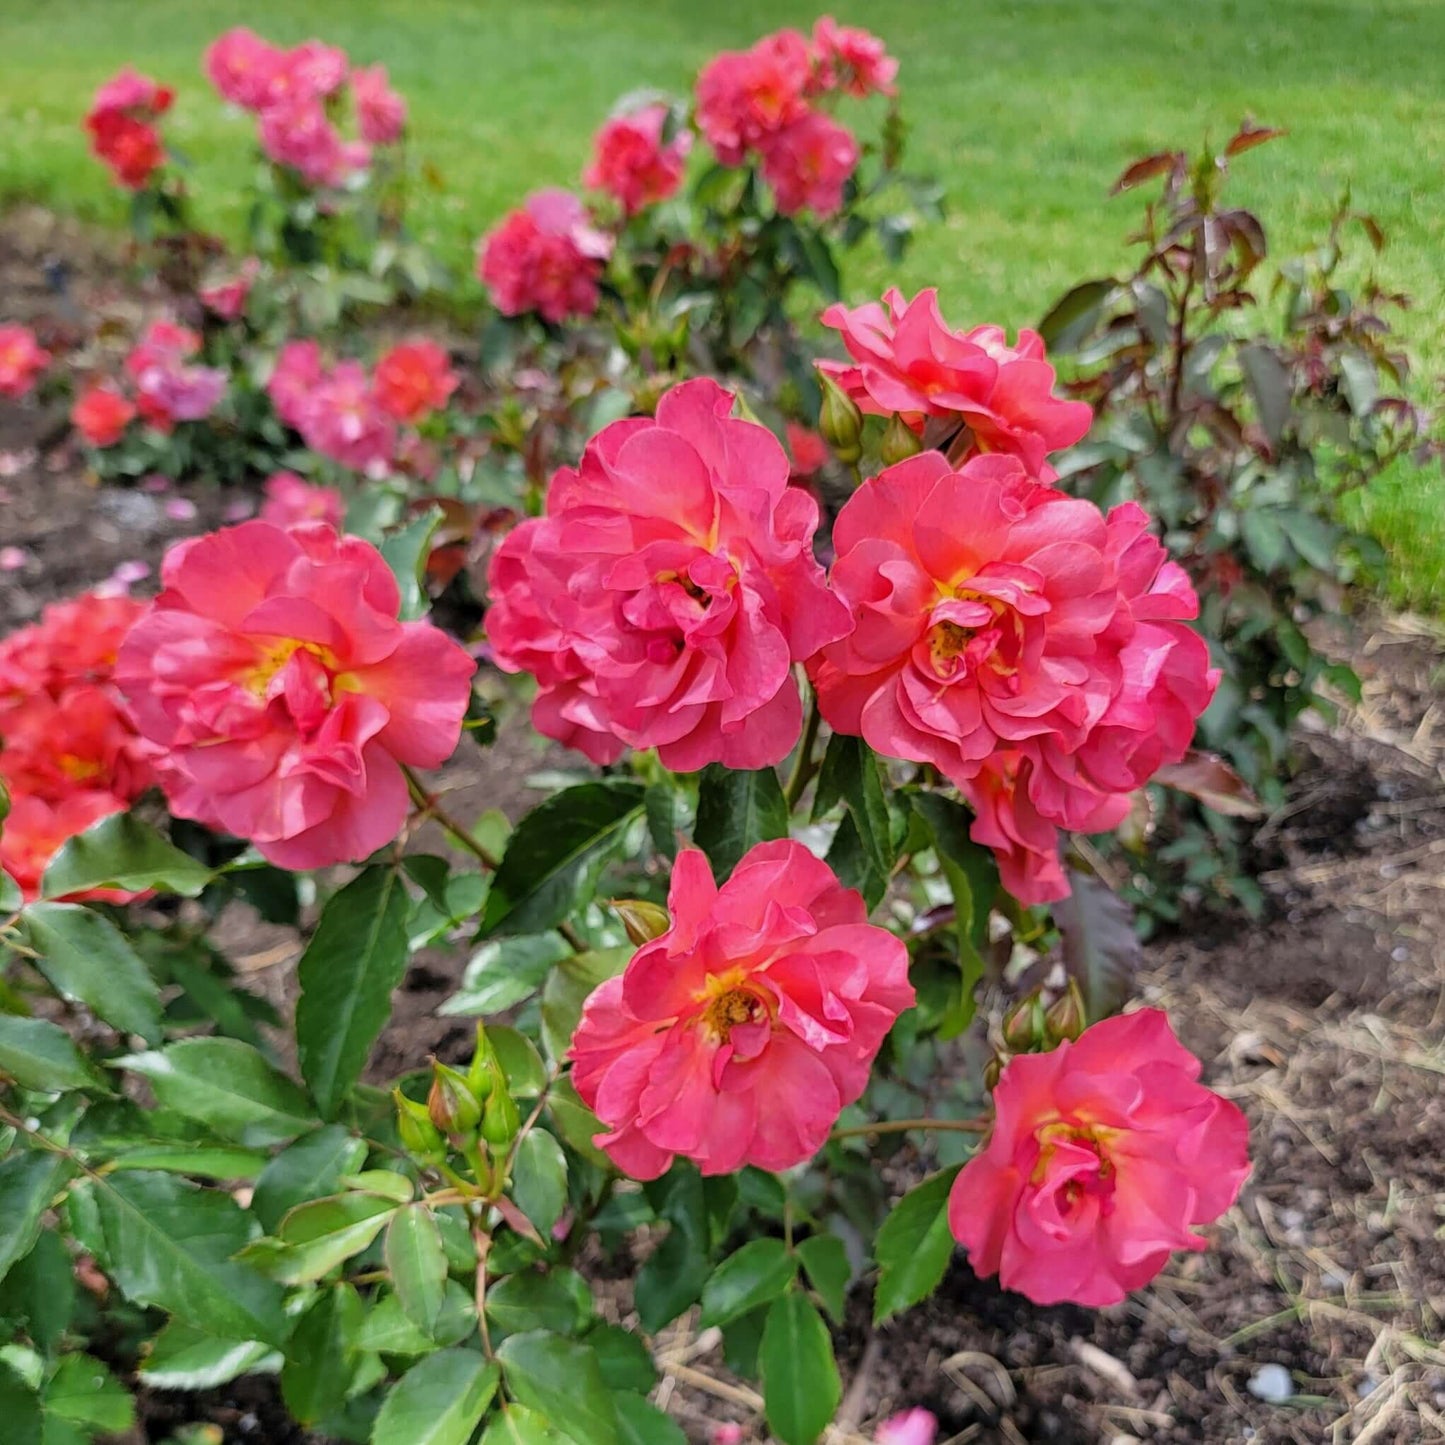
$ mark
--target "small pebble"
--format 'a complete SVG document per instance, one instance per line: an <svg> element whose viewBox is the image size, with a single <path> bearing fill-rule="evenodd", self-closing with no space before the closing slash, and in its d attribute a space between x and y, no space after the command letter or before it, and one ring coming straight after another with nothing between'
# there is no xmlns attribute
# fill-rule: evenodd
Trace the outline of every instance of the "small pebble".
<svg viewBox="0 0 1445 1445"><path fill-rule="evenodd" d="M1247 1390L1257 1398L1267 1403L1278 1404L1292 1397L1296 1391L1289 1371L1279 1364L1271 1363L1260 1366L1247 1382Z"/></svg>

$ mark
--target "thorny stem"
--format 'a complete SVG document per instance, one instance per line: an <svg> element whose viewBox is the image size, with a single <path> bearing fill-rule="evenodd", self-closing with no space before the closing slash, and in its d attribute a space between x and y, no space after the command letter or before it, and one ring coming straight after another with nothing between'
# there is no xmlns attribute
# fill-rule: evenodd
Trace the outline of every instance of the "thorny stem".
<svg viewBox="0 0 1445 1445"><path fill-rule="evenodd" d="M495 871L501 862L461 824L442 808L438 797L427 792L413 770L407 765L402 766L411 798L422 814L435 820L459 846L471 853L489 870Z"/></svg>
<svg viewBox="0 0 1445 1445"><path fill-rule="evenodd" d="M981 1116L976 1118L960 1120L940 1119L931 1117L881 1121L864 1125L850 1126L833 1130L829 1140L913 1131L954 1132L982 1134L988 1130L991 1120Z"/></svg>
<svg viewBox="0 0 1445 1445"><path fill-rule="evenodd" d="M784 793L785 802L790 813L794 809L815 772L813 757L820 728L821 719L816 694L810 685L807 690L807 700L805 721L796 761Z"/></svg>

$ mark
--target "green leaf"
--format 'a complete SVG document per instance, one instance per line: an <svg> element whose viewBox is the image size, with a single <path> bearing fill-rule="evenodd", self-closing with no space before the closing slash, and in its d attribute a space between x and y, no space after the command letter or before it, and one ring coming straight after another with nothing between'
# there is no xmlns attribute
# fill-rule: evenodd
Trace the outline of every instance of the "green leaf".
<svg viewBox="0 0 1445 1445"><path fill-rule="evenodd" d="M774 768L753 771L728 769L711 763L701 772L694 841L708 856L718 881L725 881L742 857L755 845L764 841L781 838L788 835L788 808Z"/></svg>
<svg viewBox="0 0 1445 1445"><path fill-rule="evenodd" d="M382 1196L351 1192L309 1202L292 1209L281 1222L277 1241L259 1241L261 1248L246 1254L268 1273L285 1284L297 1284L320 1279L348 1259L368 1248L399 1206Z"/></svg>
<svg viewBox="0 0 1445 1445"><path fill-rule="evenodd" d="M889 1214L876 1235L874 1253L881 1270L874 1299L874 1321L877 1325L928 1296L940 1284L953 1253L954 1241L949 1229L947 1213L948 1196L960 1166L935 1174L904 1196Z"/></svg>
<svg viewBox="0 0 1445 1445"><path fill-rule="evenodd" d="M1240 347L1238 358L1250 391L1255 401L1261 426L1272 446L1278 446L1289 420L1292 398L1292 385L1289 371L1273 349L1261 343L1251 343Z"/></svg>
<svg viewBox="0 0 1445 1445"><path fill-rule="evenodd" d="M407 1318L396 1295L390 1294L381 1299L369 1312L359 1336L359 1345L363 1350L398 1355L417 1356L434 1352L438 1346L458 1345L475 1331L477 1321L471 1293L455 1280L448 1279L445 1285L442 1309L431 1334L424 1334Z"/></svg>
<svg viewBox="0 0 1445 1445"><path fill-rule="evenodd" d="M642 1394L648 1393L656 1383L657 1371L650 1352L639 1337L617 1325L601 1324L588 1331L586 1341L596 1354L605 1384L614 1391L630 1390Z"/></svg>
<svg viewBox="0 0 1445 1445"><path fill-rule="evenodd" d="M542 1414L522 1406L513 1404L505 1407L491 1420L480 1445L573 1445L562 1439Z"/></svg>
<svg viewBox="0 0 1445 1445"><path fill-rule="evenodd" d="M219 1180L251 1179L260 1174L267 1162L267 1154L254 1150L232 1147L179 1144L152 1144L126 1150L110 1161L114 1170L158 1170L186 1175L196 1175Z"/></svg>
<svg viewBox="0 0 1445 1445"><path fill-rule="evenodd" d="M559 1064L565 1056L586 1000L597 987L623 970L633 953L631 946L570 955L557 964L549 975L544 989L541 1010L542 1037L549 1054Z"/></svg>
<svg viewBox="0 0 1445 1445"><path fill-rule="evenodd" d="M439 1010L442 1015L490 1015L502 1012L524 1001L538 989L552 967L570 952L569 945L554 932L487 942L471 957L458 991L445 1001Z"/></svg>
<svg viewBox="0 0 1445 1445"><path fill-rule="evenodd" d="M340 1181L341 1188L380 1195L399 1204L409 1204L416 1195L416 1183L404 1174L384 1169L369 1169L358 1172L345 1174Z"/></svg>
<svg viewBox="0 0 1445 1445"><path fill-rule="evenodd" d="M592 1321L594 1308L590 1287L575 1271L563 1268L544 1274L531 1270L509 1276L489 1288L486 1300L487 1318L496 1328L510 1335L540 1329L561 1335L576 1336Z"/></svg>
<svg viewBox="0 0 1445 1445"><path fill-rule="evenodd" d="M649 784L644 795L644 808L650 837L656 851L670 862L675 860L679 844L679 836L687 831L689 810L687 796L668 782Z"/></svg>
<svg viewBox="0 0 1445 1445"><path fill-rule="evenodd" d="M206 1390L224 1385L244 1374L278 1372L282 1363L281 1355L264 1343L220 1338L174 1320L164 1327L151 1343L139 1370L140 1379L155 1388L169 1390Z"/></svg>
<svg viewBox="0 0 1445 1445"><path fill-rule="evenodd" d="M624 1391L616 1395L614 1401L618 1419L618 1445L687 1445L687 1438L678 1424L639 1393Z"/></svg>
<svg viewBox="0 0 1445 1445"><path fill-rule="evenodd" d="M499 1366L472 1351L450 1348L419 1362L392 1388L379 1411L371 1438L372 1445L466 1445L496 1394L500 1376Z"/></svg>
<svg viewBox="0 0 1445 1445"><path fill-rule="evenodd" d="M167 1174L137 1172L95 1182L95 1203L109 1270L124 1294L135 1302L161 1308L197 1328L218 1336L280 1344L287 1331L278 1287L232 1257L251 1239L252 1222L228 1194L201 1188Z"/></svg>
<svg viewBox="0 0 1445 1445"><path fill-rule="evenodd" d="M413 620L424 616L430 606L425 588L425 574L433 537L444 516L440 507L432 506L400 528L387 534L380 543L379 550L395 577L401 594L400 617L404 620Z"/></svg>
<svg viewBox="0 0 1445 1445"><path fill-rule="evenodd" d="M1245 511L1240 518L1240 528L1250 559L1258 570L1266 574L1271 573L1285 561L1288 555L1288 540L1286 532L1276 514L1256 507Z"/></svg>
<svg viewBox="0 0 1445 1445"><path fill-rule="evenodd" d="M46 867L42 881L42 896L53 899L96 888L117 888L132 892L154 890L196 898L212 879L213 871L163 838L157 831L128 812L108 816L66 842Z"/></svg>
<svg viewBox="0 0 1445 1445"><path fill-rule="evenodd" d="M14 1152L0 1160L0 1279L4 1278L12 1266L27 1255L35 1245L40 1232L42 1217L74 1172L74 1167L64 1155L38 1151L32 1152Z"/></svg>
<svg viewBox="0 0 1445 1445"><path fill-rule="evenodd" d="M107 1093L111 1091L61 1027L46 1020L0 1015L0 1075L7 1075L23 1088L46 1092L74 1089L89 1089Z"/></svg>
<svg viewBox="0 0 1445 1445"><path fill-rule="evenodd" d="M45 1413L76 1424L89 1427L98 1433L113 1434L130 1430L134 1423L134 1402L131 1395L102 1362L87 1354L70 1354L61 1358L44 1390Z"/></svg>
<svg viewBox="0 0 1445 1445"><path fill-rule="evenodd" d="M0 1417L5 1423L5 1445L43 1445L44 1420L39 1399L35 1392L12 1370L0 1363Z"/></svg>
<svg viewBox="0 0 1445 1445"><path fill-rule="evenodd" d="M274 1068L251 1045L230 1038L208 1037L182 1040L157 1051L126 1056L113 1061L113 1065L147 1077L159 1105L203 1123L223 1137L254 1145L277 1143L296 1137L315 1124L311 1108L300 1088Z"/></svg>
<svg viewBox="0 0 1445 1445"><path fill-rule="evenodd" d="M567 1200L567 1161L561 1146L552 1135L541 1129L533 1129L519 1142L512 1169L511 1197L543 1237L547 1238L561 1216Z"/></svg>
<svg viewBox="0 0 1445 1445"><path fill-rule="evenodd" d="M252 1210L267 1232L274 1232L287 1212L302 1203L338 1192L341 1178L359 1168L366 1158L367 1145L340 1125L328 1125L308 1134L274 1157L258 1178L252 1201Z"/></svg>
<svg viewBox="0 0 1445 1445"><path fill-rule="evenodd" d="M10 914L19 910L23 905L24 897L19 885L7 871L0 867L0 913Z"/></svg>
<svg viewBox="0 0 1445 1445"><path fill-rule="evenodd" d="M861 739L835 733L829 740L819 775L812 815L815 822L840 801L845 803L852 817L870 869L885 885L896 857L892 842L890 821L878 759Z"/></svg>
<svg viewBox="0 0 1445 1445"><path fill-rule="evenodd" d="M704 1328L724 1324L778 1297L793 1284L798 1263L781 1238L759 1238L748 1242L722 1262L712 1274L703 1288L701 1321Z"/></svg>
<svg viewBox="0 0 1445 1445"><path fill-rule="evenodd" d="M301 995L296 1007L295 1026L301 1072L324 1117L333 1117L359 1077L372 1046L389 1017L391 995L403 977L407 961L406 921L410 905L397 871L387 867L369 867L328 900L318 926L298 965Z"/></svg>
<svg viewBox="0 0 1445 1445"><path fill-rule="evenodd" d="M672 1228L662 1242L642 1264L635 1282L635 1302L644 1331L654 1335L699 1299L710 1273L709 1252L709 1227L701 1178L694 1170L682 1168L667 1181L672 1184L661 1212Z"/></svg>
<svg viewBox="0 0 1445 1445"><path fill-rule="evenodd" d="M447 1277L447 1264L438 1229L431 1211L425 1205L417 1204L401 1209L389 1222L385 1246L385 1260L396 1295L406 1316L423 1332L430 1334L436 1326L442 1308Z"/></svg>
<svg viewBox="0 0 1445 1445"><path fill-rule="evenodd" d="M841 1324L845 1314L847 1290L852 1278L852 1270L843 1241L834 1234L817 1234L802 1241L796 1248L810 1283L822 1300L826 1309L835 1322Z"/></svg>
<svg viewBox="0 0 1445 1445"><path fill-rule="evenodd" d="M38 968L66 1000L85 1004L96 1016L122 1032L139 1035L149 1043L158 1043L162 1035L160 1003L157 987L139 956L112 923L93 910L72 904L38 903L30 905L21 916L27 942L39 955Z"/></svg>
<svg viewBox="0 0 1445 1445"><path fill-rule="evenodd" d="M364 1319L364 1308L356 1290L349 1284L339 1283L324 1291L298 1323L287 1350L287 1360L281 1372L281 1389L288 1411L304 1425L314 1425L344 1405L358 1361L358 1338Z"/></svg>
<svg viewBox="0 0 1445 1445"><path fill-rule="evenodd" d="M9 1270L0 1299L0 1315L24 1320L31 1340L42 1353L51 1354L60 1337L71 1326L76 1306L76 1286L73 1261L57 1229L46 1229L41 1232L32 1249Z"/></svg>
<svg viewBox="0 0 1445 1445"><path fill-rule="evenodd" d="M765 1411L769 1428L783 1445L812 1445L831 1421L841 1399L841 1387L830 1336L822 1317L807 1299L799 1293L789 1293L776 1300L768 1312L760 1353Z"/></svg>
<svg viewBox="0 0 1445 1445"><path fill-rule="evenodd" d="M482 935L539 933L560 924L590 901L603 867L622 844L630 826L641 814L644 790L640 784L625 782L589 782L563 790L523 817L511 835L488 896L481 927Z"/></svg>
<svg viewBox="0 0 1445 1445"><path fill-rule="evenodd" d="M613 1167L609 1158L592 1142L597 1135L606 1132L606 1128L591 1110L582 1103L569 1076L564 1076L553 1084L548 1092L547 1111L558 1134L569 1147L599 1168L606 1170Z"/></svg>
<svg viewBox="0 0 1445 1445"><path fill-rule="evenodd" d="M584 1345L541 1330L511 1336L497 1349L509 1394L523 1405L539 1411L565 1433L589 1445L617 1445L617 1419L613 1399L602 1378L596 1355Z"/></svg>

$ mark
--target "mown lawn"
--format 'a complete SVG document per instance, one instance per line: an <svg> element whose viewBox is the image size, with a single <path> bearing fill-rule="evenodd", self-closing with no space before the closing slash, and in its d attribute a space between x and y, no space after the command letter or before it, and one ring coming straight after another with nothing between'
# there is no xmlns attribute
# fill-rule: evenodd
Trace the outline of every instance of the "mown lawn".
<svg viewBox="0 0 1445 1445"><path fill-rule="evenodd" d="M1445 205L1440 194L1445 131L1438 62L1445 53L1445 5L1433 0L1041 0L855 0L834 9L882 34L899 56L915 164L945 181L950 212L895 270L875 255L853 265L848 288L860 299L890 279L906 287L938 282L951 320L1029 323L1072 281L1120 265L1133 203L1105 197L1124 162L1148 150L1226 135L1244 114L1289 129L1291 138L1240 160L1238 196L1261 211L1280 254L1310 244L1346 184L1392 237L1383 265L1387 279L1416 298L1405 328L1426 373L1445 371ZM167 136L196 162L213 222L235 221L235 195L250 162L249 124L217 104L197 69L204 43L227 24L246 23L281 41L318 33L364 60L384 60L412 104L415 144L434 164L443 184L421 201L420 227L463 270L475 235L532 186L574 181L594 127L620 93L644 85L681 89L707 55L787 22L807 24L823 6L779 0L525 0L12 0L0 0L0 195L34 197L99 219L120 220L123 207L86 154L78 120L95 85L126 60L181 89ZM1364 501L1368 523L1394 551L1402 600L1445 607L1445 486L1440 473L1401 468Z"/></svg>

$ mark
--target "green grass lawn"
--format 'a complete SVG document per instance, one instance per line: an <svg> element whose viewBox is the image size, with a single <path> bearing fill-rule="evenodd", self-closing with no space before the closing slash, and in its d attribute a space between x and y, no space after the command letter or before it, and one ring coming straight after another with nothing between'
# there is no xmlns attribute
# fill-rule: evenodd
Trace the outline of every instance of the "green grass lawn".
<svg viewBox="0 0 1445 1445"><path fill-rule="evenodd" d="M1445 206L1439 188L1445 141L1439 62L1445 54L1445 4L1433 0L998 0L842 0L839 16L877 30L899 57L915 167L938 174L948 189L949 219L927 232L896 271L875 256L854 264L847 285L858 300L892 279L905 287L939 283L951 321L1030 324L1071 281L1121 265L1134 203L1105 197L1123 163L1149 150L1227 136L1245 114L1291 131L1291 137L1240 160L1238 198L1261 211L1279 254L1310 243L1345 185L1391 234L1384 275L1416 299L1405 330L1428 374L1445 370ZM0 196L27 196L104 220L120 220L124 207L87 154L78 122L95 85L127 60L181 90L166 135L195 161L220 223L250 164L249 120L224 112L198 71L203 45L223 27L243 22L282 42L317 34L366 61L383 60L412 104L414 142L439 171L444 186L423 200L419 228L457 263L495 216L537 185L575 182L594 128L620 93L642 85L682 89L706 56L788 22L807 25L822 6L776 0L526 0L9 0L0 0ZM1374 487L1363 505L1368 524L1394 550L1399 598L1437 608L1445 604L1445 486L1439 473L1401 468Z"/></svg>

